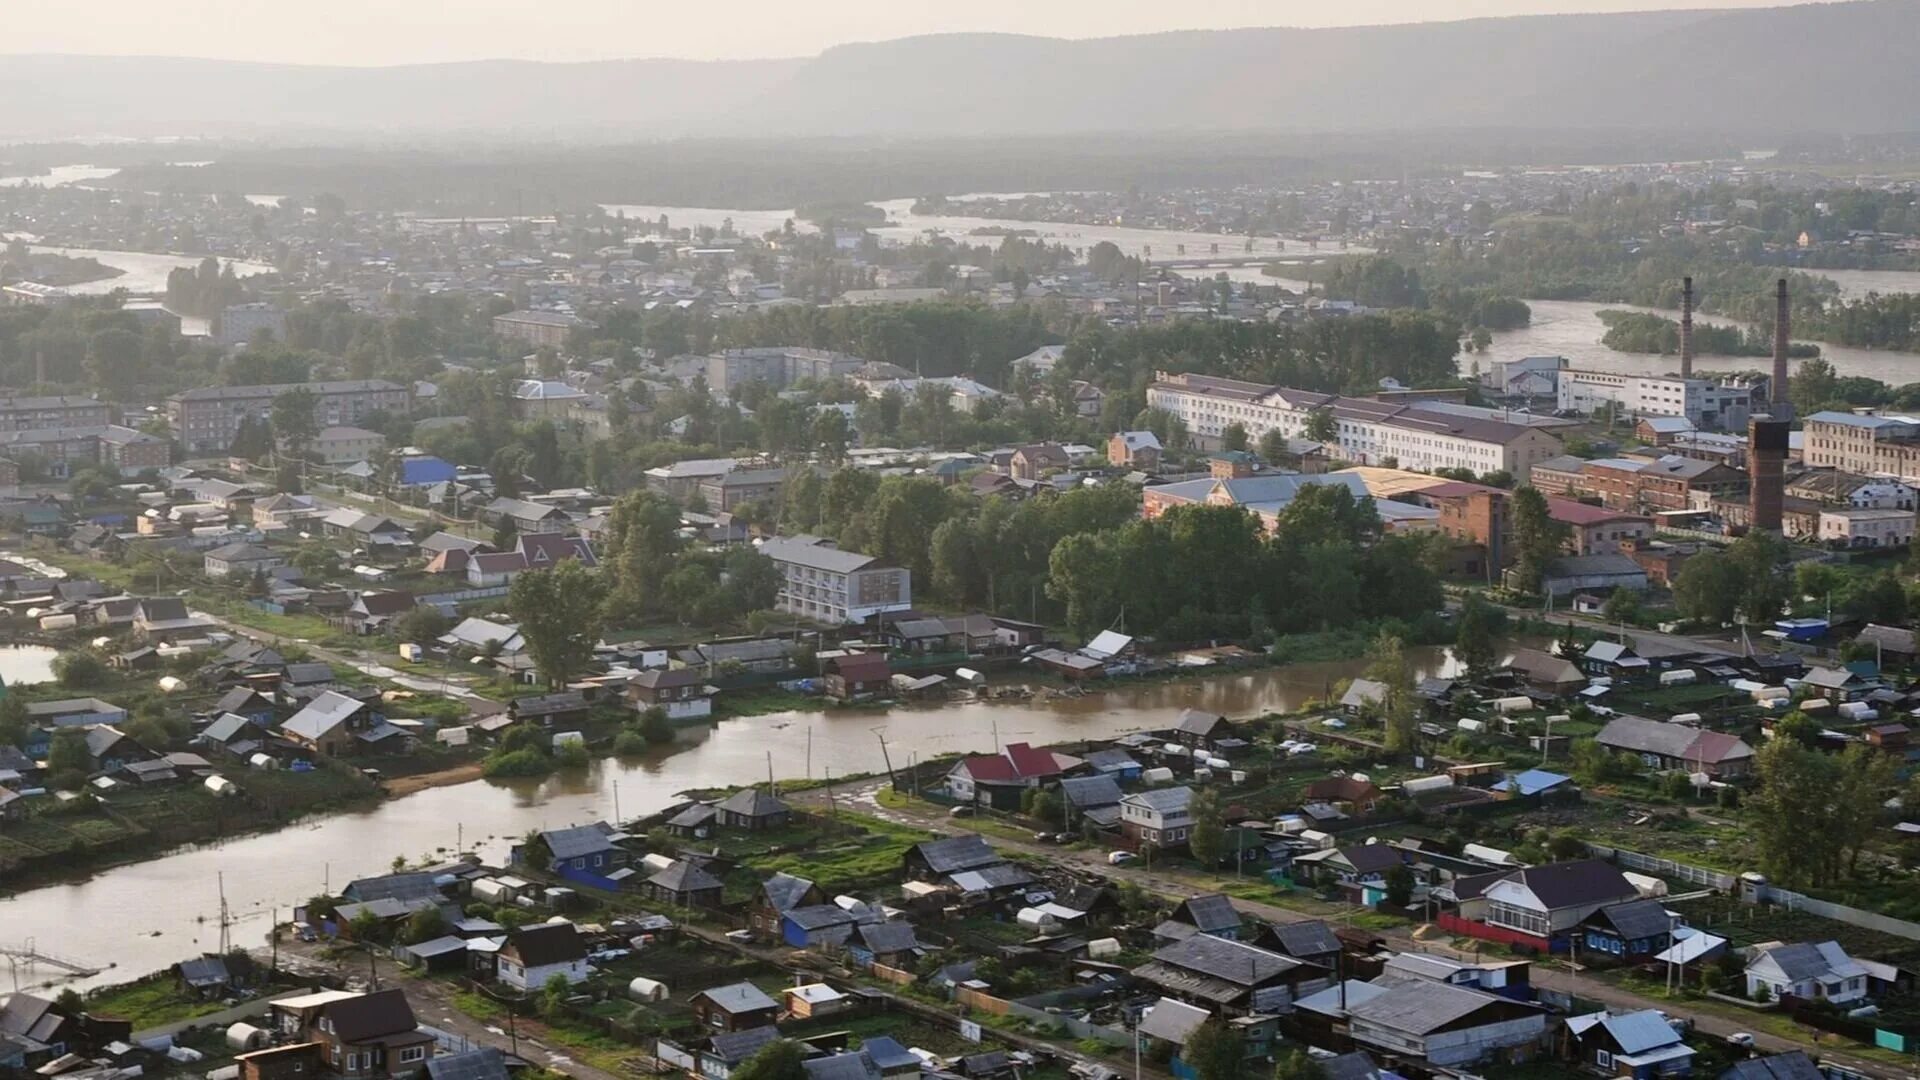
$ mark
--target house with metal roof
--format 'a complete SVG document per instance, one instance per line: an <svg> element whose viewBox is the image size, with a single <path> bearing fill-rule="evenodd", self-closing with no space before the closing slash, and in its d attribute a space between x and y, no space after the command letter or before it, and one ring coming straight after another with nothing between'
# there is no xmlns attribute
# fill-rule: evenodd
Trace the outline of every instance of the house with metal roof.
<svg viewBox="0 0 1920 1080"><path fill-rule="evenodd" d="M1122 838L1130 848L1138 849L1146 846L1177 848L1187 844L1193 824L1190 809L1193 793L1189 787L1180 786L1132 793L1120 801Z"/></svg>
<svg viewBox="0 0 1920 1080"><path fill-rule="evenodd" d="M1600 1071L1603 1075L1633 1080L1686 1076L1691 1070L1694 1052L1668 1018L1657 1010L1647 1009L1621 1014L1606 1011L1567 1018L1566 1026L1573 1050L1574 1060Z"/></svg>
<svg viewBox="0 0 1920 1080"><path fill-rule="evenodd" d="M716 824L722 827L759 831L783 828L790 822L792 811L788 804L772 794L755 787L746 787L735 792L715 805Z"/></svg>
<svg viewBox="0 0 1920 1080"><path fill-rule="evenodd" d="M689 1000L697 1021L701 1026L717 1032L739 1032L771 1024L777 1017L779 1004L749 981L701 990Z"/></svg>
<svg viewBox="0 0 1920 1080"><path fill-rule="evenodd" d="M1092 776L1063 778L1059 783L1059 791L1066 804L1068 814L1075 819L1091 822L1102 829L1118 827L1120 815L1119 803L1124 796L1117 781L1112 775L1101 774Z"/></svg>
<svg viewBox="0 0 1920 1080"><path fill-rule="evenodd" d="M1833 940L1816 943L1795 943L1756 947L1745 966L1745 977L1748 997L1757 997L1762 991L1775 1000L1789 995L1811 1002L1824 1001L1834 1005L1844 1006L1864 1000L1868 994L1869 972Z"/></svg>
<svg viewBox="0 0 1920 1080"><path fill-rule="evenodd" d="M1657 899L1641 898L1602 907L1584 920L1579 930L1582 950L1636 962L1665 950L1673 942L1673 931L1683 920L1669 913Z"/></svg>
<svg viewBox="0 0 1920 1080"><path fill-rule="evenodd" d="M1349 1033L1356 1043L1402 1060L1409 1059L1433 1068L1463 1068L1506 1052L1525 1055L1546 1045L1550 1016L1542 1007L1440 982L1415 980L1388 984L1381 993L1349 1001L1346 1011Z"/></svg>
<svg viewBox="0 0 1920 1080"><path fill-rule="evenodd" d="M646 879L642 886L643 893L651 899L681 907L696 907L717 908L722 902L723 883L709 871L685 858L676 860Z"/></svg>
<svg viewBox="0 0 1920 1080"><path fill-rule="evenodd" d="M281 725L280 734L290 742L313 753L325 756L349 756L356 753L362 745L369 745L389 738L380 730L386 727L384 717L368 703L329 689L324 692Z"/></svg>
<svg viewBox="0 0 1920 1080"><path fill-rule="evenodd" d="M1190 897L1177 906L1168 918L1155 928L1154 934L1157 939L1182 940L1195 934L1206 934L1230 940L1238 940L1244 928L1242 917L1226 894L1215 893Z"/></svg>
<svg viewBox="0 0 1920 1080"><path fill-rule="evenodd" d="M1682 771L1705 774L1714 779L1722 780L1744 776L1752 769L1754 750L1739 737L1681 724L1619 716L1612 719L1595 737L1598 744L1612 750L1635 754L1648 768L1660 771Z"/></svg>
<svg viewBox="0 0 1920 1080"><path fill-rule="evenodd" d="M1582 921L1602 907L1638 898L1638 891L1617 869L1600 859L1585 859L1524 868L1506 873L1481 890L1486 903L1484 919L1485 925L1520 936L1538 948L1563 948Z"/></svg>
<svg viewBox="0 0 1920 1080"><path fill-rule="evenodd" d="M540 836L547 850L546 866L539 868L568 880L610 891L618 891L621 879L610 876L633 863L633 855L619 844L628 837L608 823L602 821L562 829L541 831ZM525 863L526 855L523 845L515 845L512 858L515 863Z"/></svg>
<svg viewBox="0 0 1920 1080"><path fill-rule="evenodd" d="M1006 859L985 842L979 834L965 834L916 844L903 855L904 870L909 878L916 880L936 880L951 874L1006 863Z"/></svg>
<svg viewBox="0 0 1920 1080"><path fill-rule="evenodd" d="M1009 744L1003 753L992 755L969 755L954 764L944 780L948 796L955 800L1012 812L1020 810L1024 792L1055 779L1080 764L1079 759L1049 751L1022 742Z"/></svg>
<svg viewBox="0 0 1920 1080"><path fill-rule="evenodd" d="M1294 999L1330 986L1331 973L1321 967L1244 943L1198 933L1189 938L1162 946L1153 953L1151 960L1131 971L1135 979L1159 990L1162 994L1224 1015L1279 1014L1290 1013Z"/></svg>

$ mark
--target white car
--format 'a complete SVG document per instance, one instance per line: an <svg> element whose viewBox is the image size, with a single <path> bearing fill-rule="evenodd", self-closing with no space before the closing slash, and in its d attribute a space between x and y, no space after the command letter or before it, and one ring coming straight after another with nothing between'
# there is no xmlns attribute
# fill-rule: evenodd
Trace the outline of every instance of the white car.
<svg viewBox="0 0 1920 1080"><path fill-rule="evenodd" d="M1725 1041L1728 1045L1745 1049L1752 1049L1755 1045L1755 1039L1752 1034L1744 1032L1736 1032L1726 1036Z"/></svg>
<svg viewBox="0 0 1920 1080"><path fill-rule="evenodd" d="M1315 744L1302 742L1293 745L1288 748L1288 752L1289 756L1294 756L1314 753L1317 749Z"/></svg>
<svg viewBox="0 0 1920 1080"><path fill-rule="evenodd" d="M1344 721L1336 717L1328 717L1321 722L1324 727L1337 730L1344 729L1347 725Z"/></svg>
<svg viewBox="0 0 1920 1080"><path fill-rule="evenodd" d="M1113 851L1107 856L1107 860L1110 865L1122 865L1136 861L1138 856L1131 852L1123 851Z"/></svg>

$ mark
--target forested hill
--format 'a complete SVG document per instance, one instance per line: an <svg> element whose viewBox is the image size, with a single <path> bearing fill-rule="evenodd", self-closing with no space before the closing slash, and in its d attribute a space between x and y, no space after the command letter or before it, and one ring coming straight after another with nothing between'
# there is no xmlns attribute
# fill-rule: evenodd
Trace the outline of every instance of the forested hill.
<svg viewBox="0 0 1920 1080"><path fill-rule="evenodd" d="M808 59L718 62L643 60L566 64L496 62L355 69L145 58L16 55L0 63L0 99L34 103L0 117L0 137L57 136L103 131L125 134L288 135L322 131L632 138L689 136L1045 134L1075 132L1312 131L1514 127L1685 129L1770 136L1792 131L1877 132L1920 130L1920 66L1911 60L1920 37L1920 0L1863 0L1782 8L1526 17L1379 27L1202 31L1074 41L1005 35L943 35L837 47Z"/></svg>

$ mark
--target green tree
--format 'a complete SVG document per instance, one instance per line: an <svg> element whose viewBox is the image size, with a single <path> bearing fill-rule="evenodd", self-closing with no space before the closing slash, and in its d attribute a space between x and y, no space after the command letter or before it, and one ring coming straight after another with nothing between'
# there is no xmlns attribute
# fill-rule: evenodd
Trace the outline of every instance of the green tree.
<svg viewBox="0 0 1920 1080"><path fill-rule="evenodd" d="M1734 621L1739 612L1740 599L1739 591L1743 583L1743 576L1739 567L1724 553L1708 551L1697 554L1686 560L1673 582L1672 589L1676 609L1684 617L1716 626Z"/></svg>
<svg viewBox="0 0 1920 1080"><path fill-rule="evenodd" d="M1217 868L1226 854L1226 832L1223 814L1217 795L1212 789L1203 789L1192 796L1190 808L1192 823L1189 833L1189 847L1194 858L1204 870Z"/></svg>
<svg viewBox="0 0 1920 1080"><path fill-rule="evenodd" d="M527 571L512 580L507 608L517 623L535 667L551 688L563 687L590 664L603 624L600 575L574 560L566 560L549 569Z"/></svg>
<svg viewBox="0 0 1920 1080"><path fill-rule="evenodd" d="M1603 606L1602 615L1607 621L1618 623L1634 623L1639 617L1641 608L1640 595L1637 591L1618 586L1612 592Z"/></svg>
<svg viewBox="0 0 1920 1080"><path fill-rule="evenodd" d="M1396 862L1388 868L1383 877L1386 903L1404 910L1411 901L1416 882L1412 870L1403 863Z"/></svg>
<svg viewBox="0 0 1920 1080"><path fill-rule="evenodd" d="M1275 1065L1273 1080L1326 1080L1326 1070L1306 1051L1299 1049L1292 1049L1281 1055Z"/></svg>
<svg viewBox="0 0 1920 1080"><path fill-rule="evenodd" d="M433 642L451 630L452 620L432 604L419 604L396 619L393 625L393 636L400 642L425 643Z"/></svg>
<svg viewBox="0 0 1920 1080"><path fill-rule="evenodd" d="M0 688L0 745L19 747L24 743L30 727L30 718L24 699L17 693Z"/></svg>
<svg viewBox="0 0 1920 1080"><path fill-rule="evenodd" d="M1249 434L1245 426L1236 422L1228 425L1223 429L1221 437L1223 450L1230 452L1244 451L1248 449L1249 443Z"/></svg>
<svg viewBox="0 0 1920 1080"><path fill-rule="evenodd" d="M1383 741L1390 751L1406 752L1412 749L1418 716L1412 667L1406 655L1403 640L1389 633L1383 632L1374 638L1368 649L1367 677L1383 683L1386 689L1380 708L1385 729Z"/></svg>
<svg viewBox="0 0 1920 1080"><path fill-rule="evenodd" d="M317 399L312 391L303 386L283 393L274 400L271 409L272 431L296 457L303 456L307 448L318 434L316 414Z"/></svg>
<svg viewBox="0 0 1920 1080"><path fill-rule="evenodd" d="M1775 722L1773 729L1773 740L1787 740L1809 749L1817 748L1820 736L1821 725L1805 713L1797 709L1788 713Z"/></svg>
<svg viewBox="0 0 1920 1080"><path fill-rule="evenodd" d="M1562 553L1568 534L1567 525L1553 519L1548 502L1543 494L1530 485L1516 489L1511 499L1510 512L1514 551L1516 559L1514 571L1518 586L1524 592L1533 593L1539 590L1549 564Z"/></svg>
<svg viewBox="0 0 1920 1080"><path fill-rule="evenodd" d="M416 944L436 939L447 934L448 930L447 923L437 908L425 908L416 912L409 918L402 936L403 944Z"/></svg>
<svg viewBox="0 0 1920 1080"><path fill-rule="evenodd" d="M1494 609L1476 593L1470 593L1461 607L1456 620L1455 642L1453 652L1455 659L1464 665L1471 677L1478 678L1491 671L1498 657L1494 634Z"/></svg>
<svg viewBox="0 0 1920 1080"><path fill-rule="evenodd" d="M660 494L640 490L618 498L607 516L606 541L602 544L601 565L607 578L606 605L610 617L620 621L634 621L661 609L659 590L683 545L680 535L680 510Z"/></svg>
<svg viewBox="0 0 1920 1080"><path fill-rule="evenodd" d="M802 1063L806 1057L798 1043L787 1039L779 1039L768 1043L743 1064L731 1072L730 1080L806 1080L808 1075Z"/></svg>
<svg viewBox="0 0 1920 1080"><path fill-rule="evenodd" d="M1770 622L1779 615L1787 600L1787 582L1780 569L1790 558L1786 542L1778 535L1754 529L1726 549L1725 556L1734 569L1739 590L1737 608L1741 617L1747 622L1756 624Z"/></svg>
<svg viewBox="0 0 1920 1080"><path fill-rule="evenodd" d="M53 672L61 685L70 688L88 688L100 686L108 677L108 668L98 656L88 651L63 652L53 662Z"/></svg>
<svg viewBox="0 0 1920 1080"><path fill-rule="evenodd" d="M1180 1050L1180 1057L1195 1073L1197 1080L1243 1080L1248 1072L1245 1043L1240 1033L1217 1018L1211 1018L1191 1031Z"/></svg>
<svg viewBox="0 0 1920 1080"><path fill-rule="evenodd" d="M1318 408L1310 413L1303 427L1305 437L1316 442L1333 445L1338 443L1338 419L1331 408Z"/></svg>

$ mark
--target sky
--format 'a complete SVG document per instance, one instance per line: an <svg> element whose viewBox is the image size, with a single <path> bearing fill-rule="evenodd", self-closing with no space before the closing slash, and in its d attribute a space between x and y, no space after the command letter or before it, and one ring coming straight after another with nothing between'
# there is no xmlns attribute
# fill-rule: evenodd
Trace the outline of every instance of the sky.
<svg viewBox="0 0 1920 1080"><path fill-rule="evenodd" d="M1187 29L1263 26L1330 26L1447 20L1533 13L1767 6L1767 0L1692 0L1675 6L1652 0L1146 0L619 0L330 0L322 5L266 0L0 0L0 53L65 53L188 56L291 63L374 65L497 58L580 60L643 57L719 59L809 56L836 44L932 33L997 31L1077 38Z"/></svg>

